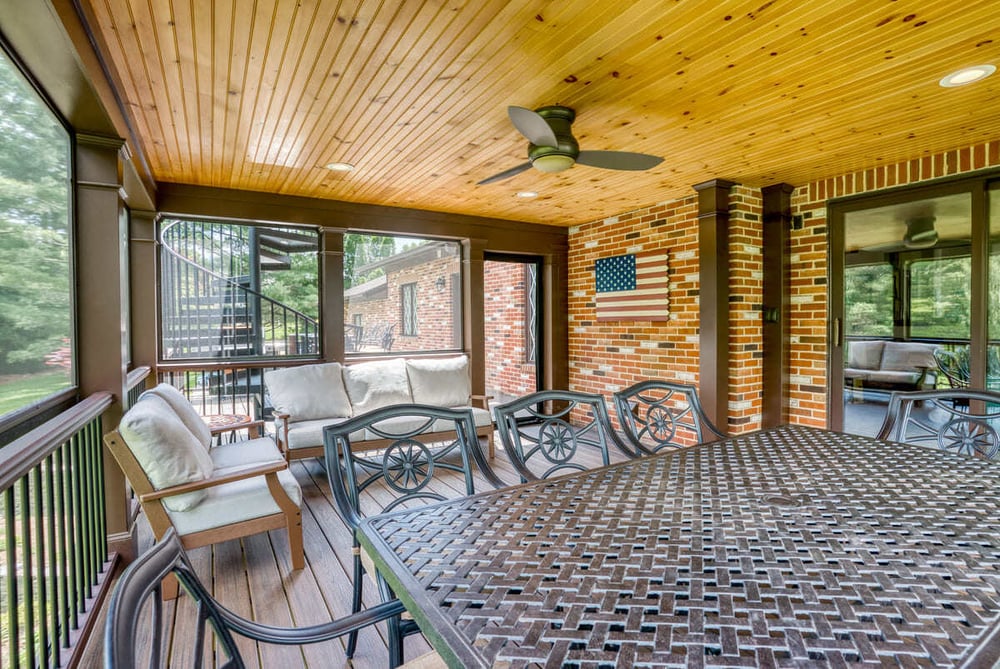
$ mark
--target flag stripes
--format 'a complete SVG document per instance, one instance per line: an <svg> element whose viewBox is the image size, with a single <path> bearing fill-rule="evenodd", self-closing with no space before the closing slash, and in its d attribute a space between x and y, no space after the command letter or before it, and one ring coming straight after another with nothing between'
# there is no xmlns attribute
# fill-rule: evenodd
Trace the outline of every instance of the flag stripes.
<svg viewBox="0 0 1000 669"><path fill-rule="evenodd" d="M651 254L619 256L597 260L595 264L596 308L596 321L665 321L669 319L669 281L666 252Z"/></svg>

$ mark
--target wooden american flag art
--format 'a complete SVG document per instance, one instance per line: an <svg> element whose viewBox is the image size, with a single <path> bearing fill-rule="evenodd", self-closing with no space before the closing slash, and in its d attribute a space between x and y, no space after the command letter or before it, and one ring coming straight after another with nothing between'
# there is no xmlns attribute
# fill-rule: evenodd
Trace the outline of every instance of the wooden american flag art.
<svg viewBox="0 0 1000 669"><path fill-rule="evenodd" d="M596 305L596 321L669 321L669 285L667 253L650 253L646 254L629 254L599 259L595 261Z"/></svg>

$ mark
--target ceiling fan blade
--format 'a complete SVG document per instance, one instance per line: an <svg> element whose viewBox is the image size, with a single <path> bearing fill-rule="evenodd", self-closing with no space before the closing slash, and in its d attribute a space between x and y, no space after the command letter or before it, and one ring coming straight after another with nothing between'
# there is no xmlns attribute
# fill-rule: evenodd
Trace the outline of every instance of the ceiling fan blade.
<svg viewBox="0 0 1000 669"><path fill-rule="evenodd" d="M531 162L527 162L499 173L489 177L477 183L477 185L485 185L506 179L521 173L531 168Z"/></svg>
<svg viewBox="0 0 1000 669"><path fill-rule="evenodd" d="M514 106L508 106L508 112L509 118L518 131L533 144L540 146L557 147L558 143L555 133L543 117L536 112L522 107Z"/></svg>
<svg viewBox="0 0 1000 669"><path fill-rule="evenodd" d="M637 171L647 170L660 164L663 158L646 154L617 151L592 151L584 150L579 152L576 163L605 169Z"/></svg>

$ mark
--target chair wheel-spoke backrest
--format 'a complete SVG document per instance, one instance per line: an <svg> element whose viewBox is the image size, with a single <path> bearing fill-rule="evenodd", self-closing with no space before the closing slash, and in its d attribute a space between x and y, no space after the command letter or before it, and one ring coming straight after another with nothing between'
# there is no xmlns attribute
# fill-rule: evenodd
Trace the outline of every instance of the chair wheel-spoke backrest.
<svg viewBox="0 0 1000 669"><path fill-rule="evenodd" d="M640 451L654 452L667 448L675 448L718 440L726 437L704 414L695 387L685 384L654 380L647 380L635 384L614 394L615 407L619 422L625 434Z"/></svg>
<svg viewBox="0 0 1000 669"><path fill-rule="evenodd" d="M638 454L624 445L612 428L604 399L601 395L569 391L549 390L538 392L498 406L494 410L497 428L506 453L524 481L584 470L610 463L610 448L614 448L631 458Z"/></svg>
<svg viewBox="0 0 1000 669"><path fill-rule="evenodd" d="M451 472L465 495L475 493L473 464L495 488L503 485L490 468L480 448L471 409L454 409L415 404L398 404L377 409L324 429L325 463L338 510L350 526L357 528L363 517L400 508L424 505L456 496L441 491L454 491L454 485L433 485L444 473ZM377 450L354 451L351 446L356 440L379 444ZM442 432L453 432L455 436L443 441L425 442L423 435L437 434L437 440Z"/></svg>
<svg viewBox="0 0 1000 669"><path fill-rule="evenodd" d="M931 447L958 454L995 460L1000 454L1000 393L963 389L944 390L908 392L895 392L891 395L885 420L877 436L878 439L896 441Z"/></svg>

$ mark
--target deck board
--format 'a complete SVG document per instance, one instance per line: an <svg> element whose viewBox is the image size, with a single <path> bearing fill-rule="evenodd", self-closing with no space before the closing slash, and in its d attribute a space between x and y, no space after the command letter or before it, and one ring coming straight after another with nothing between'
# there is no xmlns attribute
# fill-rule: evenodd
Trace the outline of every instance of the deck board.
<svg viewBox="0 0 1000 669"><path fill-rule="evenodd" d="M291 571L286 531L280 530L188 551L197 573L218 600L233 611L263 623L299 626L323 622L349 613L353 564L351 534L335 509L323 462L319 459L297 460L290 466L303 491L303 535L307 566L302 571ZM388 659L385 624L363 629L353 661L349 663L344 652L346 638L300 648L260 644L238 639L249 667L277 667L385 669ZM179 653L193 644L193 607L183 597L164 606L167 641L171 650L171 666L179 666ZM460 474L450 472L435 480L434 489L449 498L465 494ZM510 485L520 481L498 442L496 457L490 462L498 476ZM405 657L414 658L431 648L420 635L406 638ZM140 518L139 549L144 551L153 541L145 520ZM371 580L365 586L365 605L378 603L377 589ZM489 489L489 483L477 472L475 484L477 490ZM218 658L208 657L205 667L217 667ZM593 466L600 466L600 458L594 453ZM616 461L624 457L614 452L612 459Z"/></svg>

